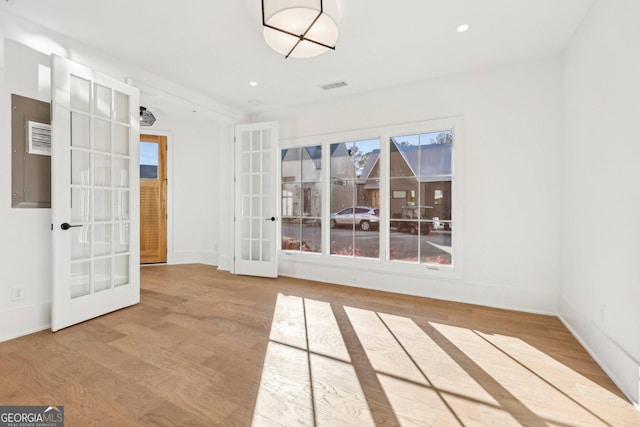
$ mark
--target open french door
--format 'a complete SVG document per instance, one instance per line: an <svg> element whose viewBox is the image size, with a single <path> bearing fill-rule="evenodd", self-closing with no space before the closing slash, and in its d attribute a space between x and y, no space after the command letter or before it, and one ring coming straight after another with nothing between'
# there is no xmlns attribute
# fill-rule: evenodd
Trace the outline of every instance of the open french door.
<svg viewBox="0 0 640 427"><path fill-rule="evenodd" d="M53 55L52 60L52 206L53 256L53 295L51 327L54 331L139 302L140 298L139 273L139 176L138 172L139 94L138 89L66 59Z"/></svg>
<svg viewBox="0 0 640 427"><path fill-rule="evenodd" d="M235 147L235 255L234 273L238 274L268 277L277 277L277 249L278 227L277 168L277 123L270 122L240 125L236 126Z"/></svg>

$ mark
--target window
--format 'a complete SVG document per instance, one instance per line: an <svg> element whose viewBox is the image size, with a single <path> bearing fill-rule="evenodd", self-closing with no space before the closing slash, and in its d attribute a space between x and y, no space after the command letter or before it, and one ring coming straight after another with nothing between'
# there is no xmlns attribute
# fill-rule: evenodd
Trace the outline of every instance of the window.
<svg viewBox="0 0 640 427"><path fill-rule="evenodd" d="M462 122L460 118L452 118L311 137L299 142L289 141L282 153L282 249L294 252L313 252L322 256L315 259L306 257L305 262L328 262L337 265L350 265L348 259L360 260L357 265L398 272L409 270L420 272L426 266L431 270L442 270L444 275L460 274L460 269L453 270L457 235L453 231L453 222L458 212L454 198L453 174L454 156L460 156L460 150L454 150L454 132L457 139L462 133ZM326 201L321 209L320 197Z"/></svg>
<svg viewBox="0 0 640 427"><path fill-rule="evenodd" d="M140 153L139 157L140 161L140 178L147 179L158 179L158 143L154 142L140 142L140 148L139 146Z"/></svg>
<svg viewBox="0 0 640 427"><path fill-rule="evenodd" d="M391 137L389 162L390 172L390 218L389 259L394 260L426 264L452 264L452 206L451 194L452 172L452 131L438 132Z"/></svg>
<svg viewBox="0 0 640 427"><path fill-rule="evenodd" d="M375 139L339 143L330 145L330 212L330 255L371 258L379 258L380 196L380 167L379 163L380 151L380 139Z"/></svg>
<svg viewBox="0 0 640 427"><path fill-rule="evenodd" d="M317 146L282 149L282 190L282 249L289 251L322 253L321 232L322 180L322 146Z"/></svg>

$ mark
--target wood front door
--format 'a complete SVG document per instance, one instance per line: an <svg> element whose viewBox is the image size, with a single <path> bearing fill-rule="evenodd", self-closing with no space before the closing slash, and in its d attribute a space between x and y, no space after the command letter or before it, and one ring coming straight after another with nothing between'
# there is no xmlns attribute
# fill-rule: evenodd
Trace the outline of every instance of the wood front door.
<svg viewBox="0 0 640 427"><path fill-rule="evenodd" d="M167 211L166 202L167 198L166 159L167 145L166 136L140 134L140 141L140 263L162 263L167 261Z"/></svg>

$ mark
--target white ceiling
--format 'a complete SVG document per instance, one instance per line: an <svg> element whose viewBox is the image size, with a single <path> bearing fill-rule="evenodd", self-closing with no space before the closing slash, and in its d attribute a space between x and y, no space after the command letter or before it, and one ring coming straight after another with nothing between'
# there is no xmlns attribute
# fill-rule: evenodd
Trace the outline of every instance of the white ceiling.
<svg viewBox="0 0 640 427"><path fill-rule="evenodd" d="M300 104L422 80L444 75L547 56L561 52L594 0L338 0L340 36L335 50L311 59L286 59L270 49L262 37L261 0L133 0L86 1L81 0L4 0L2 8L91 46L109 55L140 67L247 113ZM319 85L346 80L348 87L325 92ZM455 28L464 22L472 26L468 32L461 34ZM248 86L249 81L259 82L257 87Z"/></svg>

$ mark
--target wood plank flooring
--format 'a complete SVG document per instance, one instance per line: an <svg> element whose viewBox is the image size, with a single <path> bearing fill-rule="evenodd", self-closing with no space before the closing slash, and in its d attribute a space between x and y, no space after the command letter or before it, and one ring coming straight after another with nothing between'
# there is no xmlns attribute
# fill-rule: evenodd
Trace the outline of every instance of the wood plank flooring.
<svg viewBox="0 0 640 427"><path fill-rule="evenodd" d="M0 344L0 405L64 405L67 426L374 426L640 426L639 414L557 318L311 282L287 278L269 279L236 276L202 265L147 267L142 269L142 303L54 333L44 331Z"/></svg>

